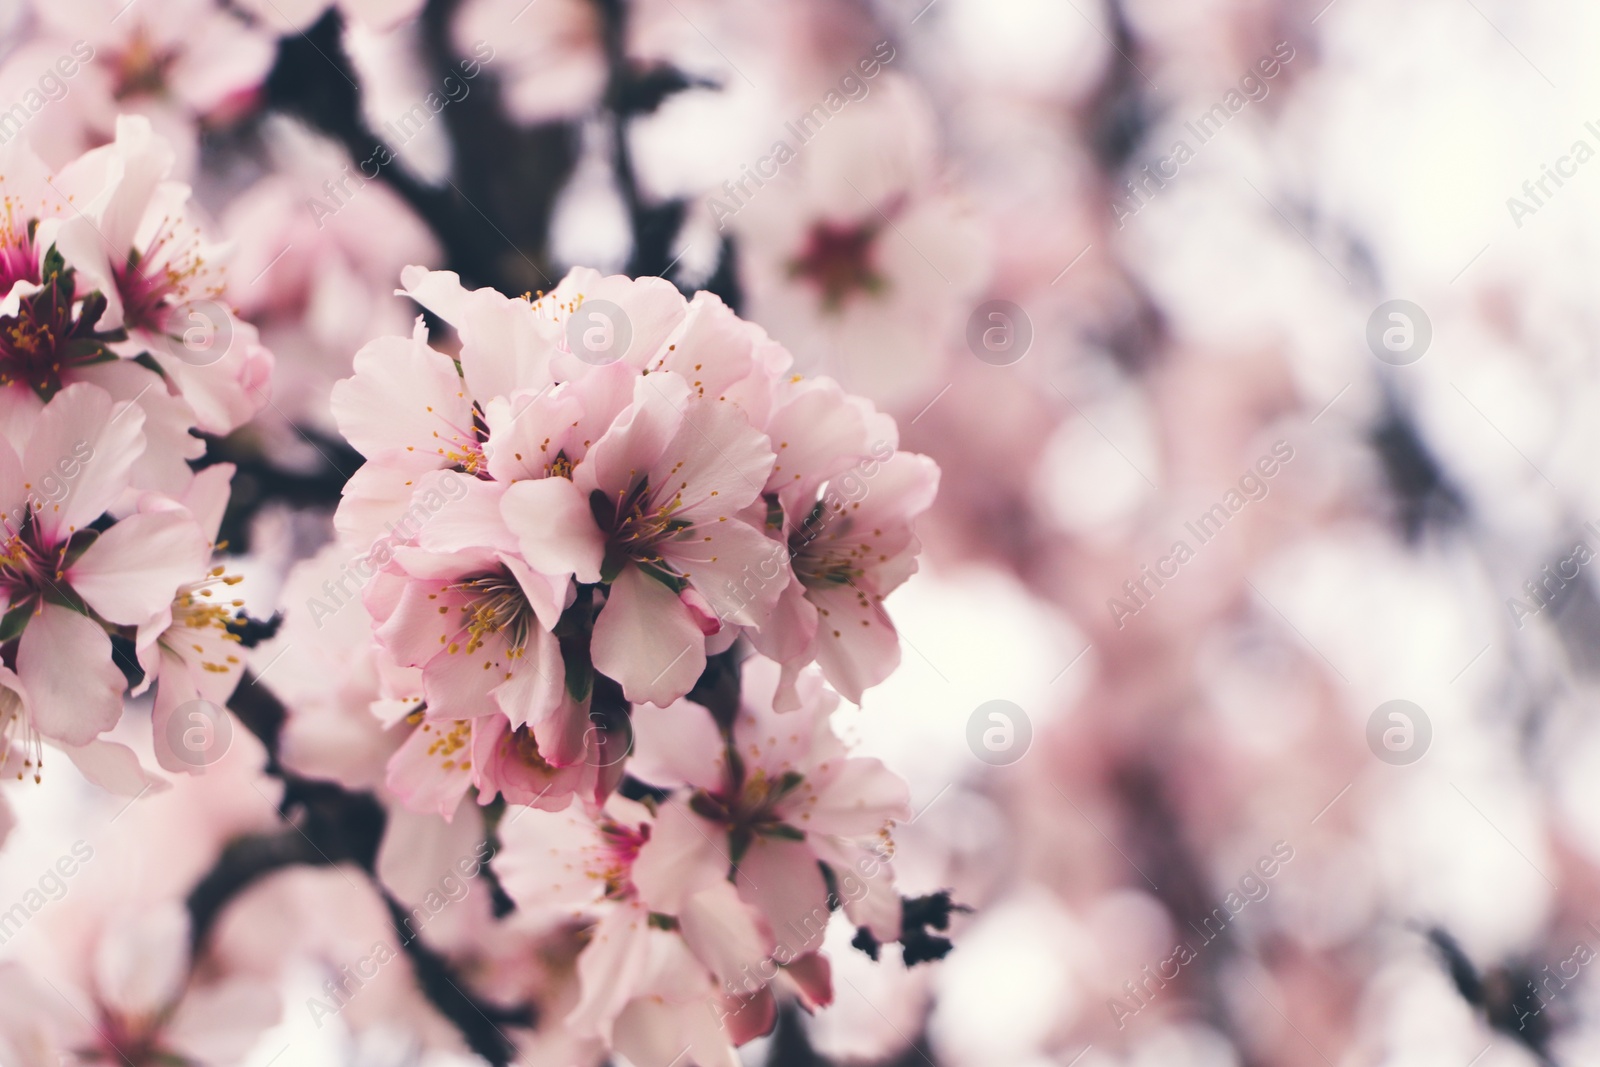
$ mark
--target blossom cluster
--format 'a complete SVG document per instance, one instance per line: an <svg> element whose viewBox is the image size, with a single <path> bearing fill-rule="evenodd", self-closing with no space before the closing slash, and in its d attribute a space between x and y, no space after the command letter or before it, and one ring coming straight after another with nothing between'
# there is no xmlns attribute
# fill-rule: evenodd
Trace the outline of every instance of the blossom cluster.
<svg viewBox="0 0 1600 1067"><path fill-rule="evenodd" d="M928 458L898 450L895 421L830 381L791 374L789 353L706 291L687 299L662 279L607 277L581 267L536 300L464 288L455 274L407 268L402 289L450 329L456 344L441 351L420 315L410 336L381 337L356 353L353 375L333 388L333 410L343 434L368 460L349 481L335 519L372 626L373 707L403 738L387 761L386 788L400 806L453 819L466 796L542 811L506 818L495 867L511 900L533 912L563 909L594 927L576 965L580 990L567 1024L623 1051L653 1039L726 1048L772 1028L776 988L812 1008L832 1000L827 962L817 953L831 911L840 908L881 942L900 936L900 905L889 864L889 826L908 815L906 785L878 761L851 757L829 723L841 693L856 703L898 663L899 639L881 601L916 569L915 518L931 504L939 474ZM305 614L317 627L353 601L352 590L327 583ZM731 694L714 692L719 666L745 656ZM675 1016L655 1019L666 990Z"/></svg>
<svg viewBox="0 0 1600 1067"><path fill-rule="evenodd" d="M189 187L169 179L174 152L143 117L124 117L116 124L116 139L51 172L20 139L0 148L0 536L0 756L17 777L40 777L45 744L66 754L89 779L129 796L162 785L127 745L105 738L123 716L125 696L154 688L153 752L162 769L183 774L204 765L185 736L191 710L210 723L241 677L238 580L212 561L234 470L224 463L192 469L205 450L201 434L227 435L265 405L272 359L251 328L218 300L226 250L212 243L189 204Z"/></svg>

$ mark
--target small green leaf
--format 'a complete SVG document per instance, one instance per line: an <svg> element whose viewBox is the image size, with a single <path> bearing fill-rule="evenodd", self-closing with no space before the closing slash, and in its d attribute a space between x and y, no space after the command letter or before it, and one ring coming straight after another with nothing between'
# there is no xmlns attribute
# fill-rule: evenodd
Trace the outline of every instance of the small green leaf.
<svg viewBox="0 0 1600 1067"><path fill-rule="evenodd" d="M34 613L35 607L34 603L31 599L8 610L0 620L0 641L9 641L19 636Z"/></svg>
<svg viewBox="0 0 1600 1067"><path fill-rule="evenodd" d="M732 864L736 866L742 861L753 841L754 835L748 828L739 827L732 830L729 834L729 857Z"/></svg>
<svg viewBox="0 0 1600 1067"><path fill-rule="evenodd" d="M797 841L803 841L807 838L805 832L786 824L776 823L762 825L759 832L765 837Z"/></svg>
<svg viewBox="0 0 1600 1067"><path fill-rule="evenodd" d="M580 704L590 699L593 687L593 668L587 661L574 663L569 661L565 674L566 689L573 699Z"/></svg>
<svg viewBox="0 0 1600 1067"><path fill-rule="evenodd" d="M664 585L676 594L681 594L688 585L688 580L662 565L651 563L640 563L636 564L643 573Z"/></svg>

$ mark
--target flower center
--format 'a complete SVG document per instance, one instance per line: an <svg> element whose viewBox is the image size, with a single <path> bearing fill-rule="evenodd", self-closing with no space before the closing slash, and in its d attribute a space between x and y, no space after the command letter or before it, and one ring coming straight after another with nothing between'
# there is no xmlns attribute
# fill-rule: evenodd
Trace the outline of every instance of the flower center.
<svg viewBox="0 0 1600 1067"><path fill-rule="evenodd" d="M602 573L603 580L611 581L627 562L635 563L670 585L678 585L682 579L671 570L658 548L662 542L679 537L692 528L692 523L676 516L684 501L678 492L664 502L657 502L645 478L614 503L598 491L591 494L591 510L601 528L610 530Z"/></svg>
<svg viewBox="0 0 1600 1067"><path fill-rule="evenodd" d="M43 395L51 395L61 387L61 372L66 361L62 352L63 342L71 337L75 329L70 301L64 299L54 286L47 286L44 290L22 299L18 315L0 319L0 386L22 384Z"/></svg>
<svg viewBox="0 0 1600 1067"><path fill-rule="evenodd" d="M217 630L224 640L239 644L241 637L228 628L235 619L236 610L244 606L244 600L235 599L225 602L213 599L216 586L228 587L242 582L242 575L224 575L224 568L218 565L205 579L182 586L174 599L172 626L161 642L170 646L172 639L180 639L183 631ZM201 660L203 670L217 673L226 673L236 668L240 662L237 656L230 654L220 663ZM196 641L191 646L195 652L204 653L205 647Z"/></svg>
<svg viewBox="0 0 1600 1067"><path fill-rule="evenodd" d="M755 768L734 791L715 794L702 790L695 793L689 801L691 810L712 821L726 825L733 833L792 836L792 832L784 824L783 815L777 810L780 803L804 783L804 776L796 771L787 771L776 777L771 777L762 768Z"/></svg>
<svg viewBox="0 0 1600 1067"><path fill-rule="evenodd" d="M822 220L813 226L800 253L789 265L790 276L806 279L821 290L823 308L832 311L839 310L847 298L857 294L873 295L885 289L886 280L874 265L874 245L880 228L870 224L840 226Z"/></svg>
<svg viewBox="0 0 1600 1067"><path fill-rule="evenodd" d="M63 369L112 358L103 347L104 340L120 339L118 335L95 333L95 325L106 304L98 291L81 300L75 294L75 279L53 248L47 253L43 273L32 268L32 237L22 237L19 243L0 243L0 282L5 282L4 296L13 281L20 279L42 284L42 289L20 300L16 315L0 317L0 386L22 385L32 389L46 401L61 389Z"/></svg>
<svg viewBox="0 0 1600 1067"><path fill-rule="evenodd" d="M600 843L589 868L589 875L604 883L606 897L614 899L625 899L635 892L631 879L631 870L641 848L649 839L649 826L643 826L635 829L608 819L602 819L599 825Z"/></svg>
<svg viewBox="0 0 1600 1067"><path fill-rule="evenodd" d="M453 586L469 598L459 609L461 614L460 625L467 639L465 645L450 643L448 651L453 653L464 649L469 655L482 646L487 638L494 635L502 636L509 648L508 657L517 658L523 654L536 622L536 616L520 586L509 572L503 571L460 581Z"/></svg>
<svg viewBox="0 0 1600 1067"><path fill-rule="evenodd" d="M848 531L852 523L841 504L830 511L823 501L819 499L805 519L790 532L789 543L793 571L803 584L810 587L847 584L862 578L865 572L864 564L870 559L873 549L869 542L854 544L844 543L840 535ZM830 526L834 527L830 536L825 536Z"/></svg>
<svg viewBox="0 0 1600 1067"><path fill-rule="evenodd" d="M484 438L488 430L478 407L474 403L472 427L460 427L451 422L429 405L426 410L437 417L446 430L445 435L436 430L431 434L439 443L436 451L451 467L478 478L488 480L487 456L484 450Z"/></svg>
<svg viewBox="0 0 1600 1067"><path fill-rule="evenodd" d="M6 593L11 609L37 601L49 591L61 592L62 567L68 544L45 545L31 514L22 520L21 530L12 532L7 522L9 536L0 547L0 589Z"/></svg>
<svg viewBox="0 0 1600 1067"><path fill-rule="evenodd" d="M130 252L126 265L114 271L117 286L123 300L125 322L155 332L182 335L192 327L215 330L224 324L213 322L200 322L201 312L185 317L177 314L185 304L200 300L217 300L224 291L219 281L208 285L199 284L208 264L201 250L200 229L192 226L186 234L177 231L178 219L164 218L156 233L143 250Z"/></svg>
<svg viewBox="0 0 1600 1067"><path fill-rule="evenodd" d="M648 492L640 492L618 526L613 540L629 557L639 562L661 562L661 557L655 550L657 544L688 526L687 522L672 518L678 504L677 500L655 506L648 498Z"/></svg>
<svg viewBox="0 0 1600 1067"><path fill-rule="evenodd" d="M136 33L126 49L118 58L114 74L113 98L120 101L135 96L160 94L166 89L168 72L177 58L176 54L155 47L143 31Z"/></svg>

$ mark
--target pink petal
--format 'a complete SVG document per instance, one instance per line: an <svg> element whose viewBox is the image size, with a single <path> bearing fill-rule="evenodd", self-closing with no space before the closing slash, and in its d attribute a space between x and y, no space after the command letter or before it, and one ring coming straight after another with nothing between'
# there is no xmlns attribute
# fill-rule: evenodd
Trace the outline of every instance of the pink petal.
<svg viewBox="0 0 1600 1067"><path fill-rule="evenodd" d="M738 518L729 517L727 521L701 521L679 539L661 544L659 553L704 596L718 619L749 626L764 626L792 578L787 547Z"/></svg>
<svg viewBox="0 0 1600 1067"><path fill-rule="evenodd" d="M413 531L417 544L430 552L445 554L468 549L486 549L494 552L514 550L516 542L500 518L500 505L506 486L481 480L453 470L429 472L417 478L403 529Z"/></svg>
<svg viewBox="0 0 1600 1067"><path fill-rule="evenodd" d="M546 477L570 430L583 414L583 406L569 389L536 394L493 398L484 406L484 420L489 430L488 469L497 481L509 483ZM579 457L569 454L568 459L576 461Z"/></svg>
<svg viewBox="0 0 1600 1067"><path fill-rule="evenodd" d="M650 703L664 707L689 691L705 667L705 638L674 591L631 565L612 582L609 597L594 626L591 652L595 668L621 685L629 702Z"/></svg>
<svg viewBox="0 0 1600 1067"><path fill-rule="evenodd" d="M892 821L903 821L910 818L909 789L905 781L877 759L856 757L831 762L830 771L824 775L813 774L810 779L817 792L794 804L794 816L785 808L786 817L795 825L800 825L797 816L802 810L811 816L803 823L808 832L846 837L870 836L877 833Z"/></svg>
<svg viewBox="0 0 1600 1067"><path fill-rule="evenodd" d="M830 1006L833 1000L833 988L831 978L831 967L828 958L819 953L813 952L804 955L786 965L783 973L793 981L800 993L802 1007L813 1014L819 1008Z"/></svg>
<svg viewBox="0 0 1600 1067"><path fill-rule="evenodd" d="M453 465L439 451L461 451L473 442L471 403L451 358L428 347L425 334L420 328L410 337L383 337L368 343L354 356L354 375L334 385L330 404L341 431L356 449L369 458L392 453L392 462L412 470Z"/></svg>
<svg viewBox="0 0 1600 1067"><path fill-rule="evenodd" d="M830 683L847 699L859 704L864 690L886 679L898 664L901 656L897 632L875 596L848 584L829 587L817 587L808 591L808 598L823 615L819 621L817 633L817 659Z"/></svg>
<svg viewBox="0 0 1600 1067"><path fill-rule="evenodd" d="M132 404L115 404L107 392L86 382L65 387L40 413L24 450L22 467L28 487L45 486L48 476L69 483L65 497L55 502L41 501L35 512L41 528L51 540L63 539L71 532L86 526L114 505L128 483L129 471L145 447L142 410ZM75 473L65 478L63 463Z"/></svg>
<svg viewBox="0 0 1600 1067"><path fill-rule="evenodd" d="M522 655L512 661L505 675L492 692L496 704L505 714L511 726L516 727L528 723L542 723L557 716L560 709L570 702L565 683L565 670L558 642L547 633L536 632L531 635ZM586 723L586 713L580 708L576 714ZM580 754L582 749L582 729L577 735ZM568 759L557 765L574 761Z"/></svg>
<svg viewBox="0 0 1600 1067"><path fill-rule="evenodd" d="M649 363L651 374L664 370L679 372L698 395L716 399L731 385L750 373L752 346L765 338L764 331L734 314L715 294L699 290L690 302L682 322L669 339L670 348L663 346Z"/></svg>
<svg viewBox="0 0 1600 1067"><path fill-rule="evenodd" d="M682 496L681 517L709 524L730 516L758 499L776 460L768 438L734 405L708 400L691 400L683 406L682 424L652 473L652 485ZM653 382L657 376L652 374L645 382Z"/></svg>
<svg viewBox="0 0 1600 1067"><path fill-rule="evenodd" d="M757 837L740 862L738 872L739 896L757 907L768 922L781 952L776 955L792 958L820 948L831 913L827 905L827 891L814 855L805 842Z"/></svg>
<svg viewBox="0 0 1600 1067"><path fill-rule="evenodd" d="M582 993L580 1001L566 1018L566 1024L581 1034L597 1033L609 1043L615 1018L632 997L648 961L649 936L648 913L642 905L635 902L618 905L603 916L592 932L591 940L578 957L577 970Z"/></svg>
<svg viewBox="0 0 1600 1067"><path fill-rule="evenodd" d="M727 1029L729 1040L737 1046L771 1033L776 1023L777 1001L769 987L765 987L751 996L735 996L724 994L724 1006L728 1009L721 1022Z"/></svg>
<svg viewBox="0 0 1600 1067"><path fill-rule="evenodd" d="M137 797L148 791L158 793L170 788L170 783L149 773L140 763L136 754L128 746L105 740L97 739L84 746L60 745L62 749L78 770L92 783L112 793L122 796Z"/></svg>
<svg viewBox="0 0 1600 1067"><path fill-rule="evenodd" d="M635 379L632 402L590 448L585 461L574 473L574 481L586 494L596 487L611 496L627 492L642 475L657 464L683 422L682 409L690 393L689 384L677 374L663 373Z"/></svg>
<svg viewBox="0 0 1600 1067"><path fill-rule="evenodd" d="M86 745L98 735L114 726L121 715L124 677L112 660L110 640L100 625L80 613L52 604L44 604L25 626L17 653L17 673L30 699L35 725L43 735L73 745Z"/></svg>
<svg viewBox="0 0 1600 1067"><path fill-rule="evenodd" d="M651 837L640 849L633 866L632 876L641 898L654 910L669 914L677 914L690 896L725 879L730 864L726 856L727 836L724 831L693 814L681 800L674 798L665 802L651 830Z"/></svg>
<svg viewBox="0 0 1600 1067"><path fill-rule="evenodd" d="M703 706L681 699L664 708L646 707L636 709L632 717L634 736L634 753L630 761L630 772L647 783L669 789L684 785L702 789L718 789L724 781L725 763L723 740L710 714Z"/></svg>
<svg viewBox="0 0 1600 1067"><path fill-rule="evenodd" d="M423 721L415 727L410 737L391 757L388 764L387 784L404 805L414 812L435 812L447 819L452 817L472 782L471 757L471 726L467 721L436 721Z"/></svg>
<svg viewBox="0 0 1600 1067"><path fill-rule="evenodd" d="M726 880L719 880L685 900L677 915L683 937L698 958L723 982L733 984L744 974L759 970L761 963L769 957L774 947L772 933L758 913L741 899L738 890Z"/></svg>
<svg viewBox="0 0 1600 1067"><path fill-rule="evenodd" d="M489 287L468 292L460 303L461 321L454 322L462 342L460 357L462 373L470 393L476 397L510 396L522 390L541 390L552 383L548 363L555 350L553 340L540 324L528 301L507 297Z"/></svg>
<svg viewBox="0 0 1600 1067"><path fill-rule="evenodd" d="M94 610L111 623L137 626L168 610L179 585L202 576L211 546L198 524L184 511L169 510L132 515L103 531L67 572L67 580Z"/></svg>
<svg viewBox="0 0 1600 1067"><path fill-rule="evenodd" d="M570 481L561 476L516 482L507 489L499 506L505 522L516 536L522 556L533 569L552 576L572 574L581 582L598 582L605 549L604 537L596 525L586 496Z"/></svg>
<svg viewBox="0 0 1600 1067"><path fill-rule="evenodd" d="M575 594L569 577L563 574L554 576L532 569L520 559L506 552L500 552L497 560L511 572L542 626L552 631Z"/></svg>
<svg viewBox="0 0 1600 1067"><path fill-rule="evenodd" d="M599 844L599 830L580 805L571 805L560 811L527 810L507 813L499 828L501 846L491 864L505 891L520 908L534 913L553 908L570 908L597 900L604 884L589 875L588 860Z"/></svg>
<svg viewBox="0 0 1600 1067"><path fill-rule="evenodd" d="M176 1002L189 970L189 923L187 914L176 900L142 909L104 927L94 959L95 990L105 1005L127 1016L153 1015Z"/></svg>

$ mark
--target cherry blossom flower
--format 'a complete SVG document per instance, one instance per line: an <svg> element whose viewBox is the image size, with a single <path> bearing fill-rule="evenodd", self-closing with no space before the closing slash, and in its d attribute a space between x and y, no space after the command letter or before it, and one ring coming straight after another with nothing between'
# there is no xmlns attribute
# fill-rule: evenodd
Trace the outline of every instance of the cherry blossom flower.
<svg viewBox="0 0 1600 1067"><path fill-rule="evenodd" d="M851 757L829 723L838 700L814 671L799 678L800 710L785 714L772 710L780 673L778 665L756 657L743 664L741 705L727 745L704 708L684 700L664 709L642 709L635 717L636 747L631 772L654 785L676 790L653 826L652 849L633 871L636 883L667 910L699 886L732 877L741 898L758 908L786 951L779 964L800 958L819 947L835 895L848 916L883 942L899 937L899 896L894 892L889 831L895 820L909 818L907 785L877 759ZM818 864L828 866L837 892L830 892Z"/></svg>
<svg viewBox="0 0 1600 1067"><path fill-rule="evenodd" d="M532 725L542 741L541 747L559 766L577 762L584 752L583 722L588 710L569 692L560 646L552 633L571 591L535 572L518 556L512 535L498 515L505 486L443 470L419 479L417 493L438 495L441 510L422 525L413 542L401 543L365 593L365 602L376 623L375 637L398 665L421 668L428 717L440 720L468 719L499 711L513 727Z"/></svg>
<svg viewBox="0 0 1600 1067"><path fill-rule="evenodd" d="M846 387L883 403L903 403L934 386L947 347L955 345L984 275L986 252L982 233L961 203L940 182L932 110L926 100L900 75L886 71L869 97L831 119L827 135L808 142L780 179L752 192L748 200L712 208L743 241L742 273L749 292L751 314L792 350L802 371L834 374Z"/></svg>
<svg viewBox="0 0 1600 1067"><path fill-rule="evenodd" d="M455 16L452 36L458 50L465 56L476 41L489 40L495 42L505 74L501 96L508 113L515 121L530 125L584 115L596 106L606 83L606 69L599 14L592 5L579 0L549 0L533 11L524 6L524 0L467 0Z"/></svg>
<svg viewBox="0 0 1600 1067"><path fill-rule="evenodd" d="M786 587L770 624L751 636L756 647L784 665L777 703L781 711L798 706L792 683L800 668L817 659L830 685L858 704L865 690L885 679L899 662L898 636L881 602L915 570L919 543L912 531L913 520L931 505L938 482L938 468L926 457L895 451L898 434L894 422L857 398L849 398L828 378L791 383L768 425L781 453L766 490L778 503L795 581Z"/></svg>
<svg viewBox="0 0 1600 1067"><path fill-rule="evenodd" d="M631 412L613 424L574 474L574 484L593 498L593 510L606 538L601 577L611 582L607 601L595 623L593 653L596 668L618 681L631 702L664 705L686 692L704 669L707 638L717 635L724 617L739 625L759 626L782 590L786 570L762 586L748 602L732 600L725 593L743 574L762 570L765 562L782 558L782 549L738 514L757 500L775 459L768 440L733 405L694 397L692 384L671 371L640 378Z"/></svg>
<svg viewBox="0 0 1600 1067"><path fill-rule="evenodd" d="M55 248L54 239L69 205L43 163L20 138L0 147L0 390L8 400L0 409L0 422L12 437L18 437L45 402L67 383L92 380L118 397L142 373L150 382L159 380L141 367L133 374L107 373L109 345L123 336L118 330L98 330L95 321L106 302L103 294L85 289Z"/></svg>
<svg viewBox="0 0 1600 1067"><path fill-rule="evenodd" d="M0 965L0 997L9 1007L0 1012L0 1050L8 1053L6 1062L30 1065L99 1061L137 1064L171 1062L235 1062L249 1051L259 1034L277 1021L282 1008L272 986L244 975L199 975L190 972L189 919L178 902L172 901L104 924L85 961L69 961L77 980L66 988L13 962Z"/></svg>
<svg viewBox="0 0 1600 1067"><path fill-rule="evenodd" d="M157 685L152 717L156 758L167 771L194 773L202 767L172 751L168 726L177 710L198 699L222 709L238 684L242 672L241 639L231 627L245 601L226 595L242 578L225 573L226 567L201 560L202 572L180 585L168 608L139 627L134 646L145 678L132 692L136 697L153 683ZM199 471L182 500L172 501L157 494L146 494L140 511L156 513L178 509L189 515L205 536L207 551L214 551L235 467L221 464Z"/></svg>
<svg viewBox="0 0 1600 1067"><path fill-rule="evenodd" d="M665 942L679 941L694 955L678 959L672 970L685 980L677 991L710 1026L701 1025L702 1034L719 1032L710 1008L719 995L707 972L729 979L771 950L771 935L726 881L714 881L685 894L670 919L660 917L653 900L639 893L631 875L642 853L651 847L652 824L649 808L614 795L596 816L575 805L558 812L532 812L508 820L501 830L503 848L493 863L508 894L526 911L557 910L595 921L588 945L578 957L577 973L583 994L565 1021L579 1034L594 1033L623 1045L628 1027L623 1020L631 1001L656 991L662 954L674 952ZM728 1044L726 1036L712 1043Z"/></svg>
<svg viewBox="0 0 1600 1067"><path fill-rule="evenodd" d="M222 230L237 245L226 275L227 297L242 317L259 328L262 340L276 355L272 402L255 424L279 414L297 424L336 434L328 392L336 380L350 376L352 355L373 337L408 332L414 308L394 293L394 279L407 264L435 262L443 253L422 222L387 185L357 175L355 163L334 143L313 134L294 120L273 116L261 124L273 170L231 200L220 216ZM288 427L275 427L282 439L275 451L308 448Z"/></svg>
<svg viewBox="0 0 1600 1067"><path fill-rule="evenodd" d="M33 0L32 5L53 55L69 53L90 58L72 78L72 90L55 106L50 123L82 128L80 149L109 139L120 116L137 113L147 119L176 149L179 173L192 174L198 157L198 121L227 122L251 108L275 57L272 39L214 0L156 0L129 5L120 0Z"/></svg>
<svg viewBox="0 0 1600 1067"><path fill-rule="evenodd" d="M116 723L122 709L123 675L113 662L106 626L145 627L167 610L179 585L203 566L208 544L202 529L184 510L165 510L133 514L98 533L90 526L127 491L130 469L144 446L141 411L127 402L116 403L101 389L83 382L63 389L39 414L22 454L0 441L0 498L6 547L0 553L0 595L5 602L4 637L17 640L16 670L32 706L34 726L48 738L83 746ZM70 475L67 491L53 500L36 496L36 488L59 483Z"/></svg>
<svg viewBox="0 0 1600 1067"><path fill-rule="evenodd" d="M141 116L119 117L115 142L87 153L63 169L58 184L79 202L74 214L63 222L57 240L63 256L85 283L104 296L104 310L93 325L102 330L125 330L128 339L115 347L124 355L148 354L191 410L191 424L211 433L229 433L265 405L272 357L259 343L257 332L218 301L224 290L221 268L225 249L207 240L188 207L189 187L166 179L172 168L172 150Z"/></svg>

